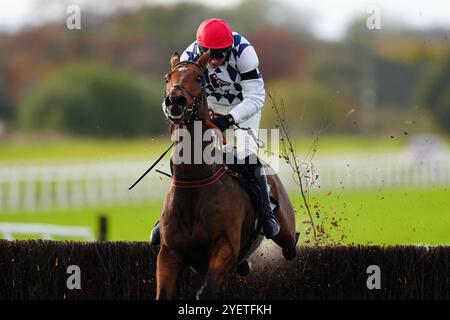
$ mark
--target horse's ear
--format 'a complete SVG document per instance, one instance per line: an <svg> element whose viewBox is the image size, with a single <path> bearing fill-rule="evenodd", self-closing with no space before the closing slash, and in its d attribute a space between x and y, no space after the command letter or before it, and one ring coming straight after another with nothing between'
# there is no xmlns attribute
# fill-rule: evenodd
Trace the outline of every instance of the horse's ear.
<svg viewBox="0 0 450 320"><path fill-rule="evenodd" d="M174 52L171 57L170 62L172 70L174 68L176 64L180 62L180 57L178 53L176 52Z"/></svg>
<svg viewBox="0 0 450 320"><path fill-rule="evenodd" d="M206 66L211 54L210 50L208 48L208 51L207 51L203 54L200 57L197 62L203 69L206 69Z"/></svg>

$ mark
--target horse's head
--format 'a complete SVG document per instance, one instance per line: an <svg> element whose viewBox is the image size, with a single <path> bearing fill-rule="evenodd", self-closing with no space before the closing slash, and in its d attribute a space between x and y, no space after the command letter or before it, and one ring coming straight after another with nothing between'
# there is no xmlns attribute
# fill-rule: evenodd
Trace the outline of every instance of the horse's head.
<svg viewBox="0 0 450 320"><path fill-rule="evenodd" d="M204 91L205 82L204 77L204 71L210 55L209 51L201 56L197 62L187 61L180 62L180 56L175 52L170 59L171 71L165 77L166 84L165 97L165 110L169 120L174 124L180 124L191 121L198 117L204 119L209 116L206 103Z"/></svg>

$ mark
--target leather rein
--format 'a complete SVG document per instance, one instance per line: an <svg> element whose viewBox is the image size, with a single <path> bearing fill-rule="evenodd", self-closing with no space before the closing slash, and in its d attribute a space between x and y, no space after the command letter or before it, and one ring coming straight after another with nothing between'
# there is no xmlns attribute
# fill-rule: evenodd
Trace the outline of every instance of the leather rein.
<svg viewBox="0 0 450 320"><path fill-rule="evenodd" d="M178 62L174 67L174 69L188 65L193 65L199 69L202 75L201 92L199 96L192 95L190 91L181 84L176 84L173 88L178 88L189 95L192 98L193 102L191 106L187 106L183 113L182 118L184 118L185 112L188 112L189 118L187 121L183 119L181 123L176 125L185 125L191 123L196 120L201 120L208 128L213 129L220 133L221 139L223 144L226 144L226 138L217 126L213 124L211 120L201 118L198 114L198 108L206 99L205 89L204 70L197 62L187 60ZM214 174L207 178L189 181L176 179L172 176L172 186L178 188L198 188L208 186L220 180L229 170L226 166L222 166ZM170 98L165 91L165 100L166 106L171 103Z"/></svg>
<svg viewBox="0 0 450 320"><path fill-rule="evenodd" d="M174 67L178 67L186 65L194 65L201 71L202 79L201 88L201 92L198 97L194 96L181 84L176 84L180 89L188 94L193 99L193 103L190 108L188 106L183 112L190 111L190 117L189 121L182 120L181 125L189 123L195 120L201 120L207 127L215 130L220 133L224 146L227 142L225 137L218 127L213 124L210 119L203 119L198 116L198 105L203 102L206 97L205 95L204 72L203 68L197 63L192 61L180 61ZM178 180L171 177L173 187L190 188L197 188L207 186L212 184L219 180L226 173L230 170L225 166L223 166L211 176L207 178L191 181ZM175 144L173 142L159 157L127 190L131 190L156 166ZM167 108L168 103L172 103L168 95L166 90L164 93L164 100ZM169 117L169 120L173 121ZM214 113L212 113L213 117Z"/></svg>

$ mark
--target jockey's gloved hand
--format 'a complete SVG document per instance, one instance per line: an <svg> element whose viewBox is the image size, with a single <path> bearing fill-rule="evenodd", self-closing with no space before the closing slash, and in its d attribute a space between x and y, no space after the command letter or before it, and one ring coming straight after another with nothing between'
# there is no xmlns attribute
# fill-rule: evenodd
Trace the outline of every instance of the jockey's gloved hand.
<svg viewBox="0 0 450 320"><path fill-rule="evenodd" d="M229 114L226 115L217 117L212 121L214 125L216 125L221 131L222 132L226 130L229 127L235 124L234 118Z"/></svg>

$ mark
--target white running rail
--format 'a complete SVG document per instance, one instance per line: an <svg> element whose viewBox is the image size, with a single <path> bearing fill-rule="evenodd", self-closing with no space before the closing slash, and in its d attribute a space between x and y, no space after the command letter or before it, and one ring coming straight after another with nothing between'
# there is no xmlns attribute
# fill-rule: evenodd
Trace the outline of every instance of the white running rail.
<svg viewBox="0 0 450 320"><path fill-rule="evenodd" d="M55 165L51 166L29 165L0 165L0 218L3 211L11 213L23 210L30 212L39 209L90 207L107 204L146 202L158 199L162 200L170 187L170 179L155 172L151 172L132 190L128 192L128 188L148 167L152 161L135 161ZM314 184L311 190L353 190L374 189L382 187L407 187L440 188L450 186L450 153L446 152L438 161L413 161L401 153L367 154L350 154L323 156L307 159L314 167ZM287 189L297 190L290 168L281 159L279 173ZM168 162L164 161L157 168L170 173Z"/></svg>
<svg viewBox="0 0 450 320"><path fill-rule="evenodd" d="M89 241L94 241L95 239L94 235L92 231L89 227L68 226L52 225L46 224L24 223L0 223L0 234L3 235L2 239L14 240L14 235L21 234L29 236L34 235L40 236L46 240L52 240L56 237L72 238L83 238Z"/></svg>

